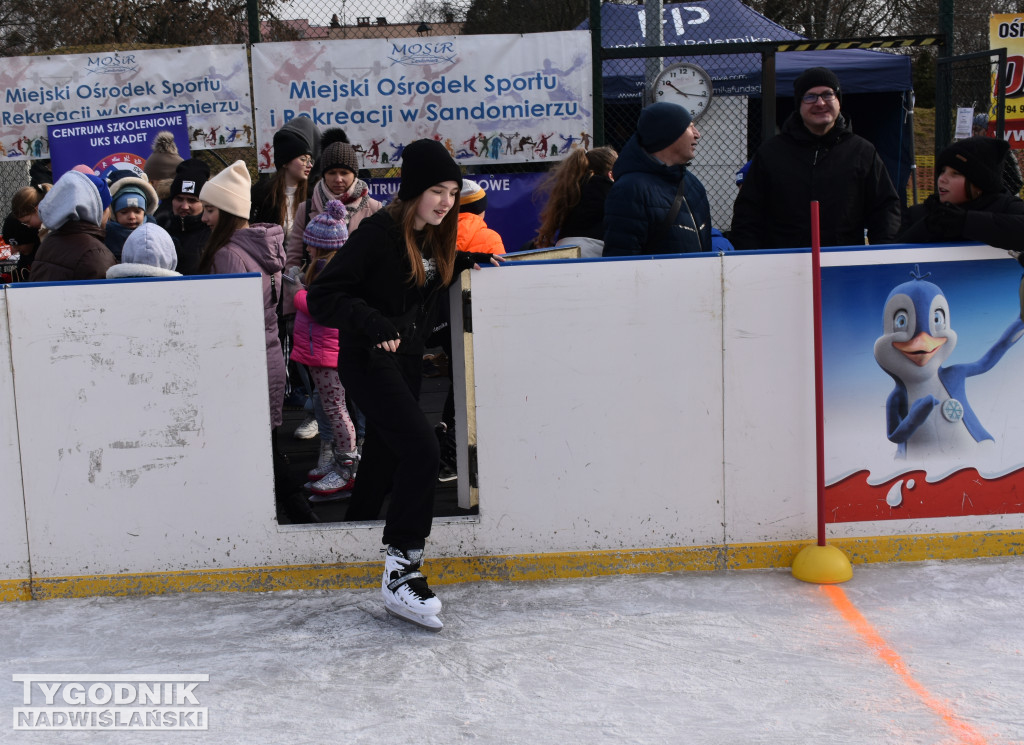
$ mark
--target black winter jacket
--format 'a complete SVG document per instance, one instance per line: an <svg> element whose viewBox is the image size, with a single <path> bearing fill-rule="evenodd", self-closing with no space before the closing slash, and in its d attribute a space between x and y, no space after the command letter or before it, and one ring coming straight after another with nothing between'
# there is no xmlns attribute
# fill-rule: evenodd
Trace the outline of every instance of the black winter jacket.
<svg viewBox="0 0 1024 745"><path fill-rule="evenodd" d="M821 246L863 245L865 227L871 244L892 243L899 229L901 216L899 197L875 148L869 141L854 134L847 121L841 114L833 128L823 136L815 136L805 127L798 111L784 121L781 133L764 143L757 151L736 200L730 237L736 249L761 249L807 247L811 245L810 202L819 201Z"/></svg>
<svg viewBox="0 0 1024 745"><path fill-rule="evenodd" d="M158 209L155 216L158 225L166 230L174 242L177 255L177 265L176 270L183 275L199 275L199 265L202 253L210 237L211 229L202 222L202 215L180 217L175 215L169 210L165 211Z"/></svg>
<svg viewBox="0 0 1024 745"><path fill-rule="evenodd" d="M385 209L364 220L309 288L307 302L310 313L316 322L339 330L339 347L368 349L383 341L400 338L399 354L422 355L426 339L433 327L440 295L446 289L437 278L419 287L409 281L411 269L400 226ZM476 263L490 262L491 254L456 252L454 276Z"/></svg>
<svg viewBox="0 0 1024 745"><path fill-rule="evenodd" d="M634 134L627 142L613 168L614 183L609 192L605 206L605 235L604 256L618 256L704 252L711 251L711 225L710 210L705 189L701 182L683 166L666 166L642 149ZM685 181L684 196L685 200L672 225L666 230L666 222L681 181Z"/></svg>
<svg viewBox="0 0 1024 745"><path fill-rule="evenodd" d="M603 240L605 231L604 220L605 203L613 182L607 175L593 174L582 183L579 202L570 209L558 231L557 238L582 237Z"/></svg>
<svg viewBox="0 0 1024 745"><path fill-rule="evenodd" d="M898 241L908 243L928 243L972 241L1008 250L1024 251L1024 201L1014 195L1002 193L984 195L959 206L941 203L936 194L929 196L924 203L910 208Z"/></svg>

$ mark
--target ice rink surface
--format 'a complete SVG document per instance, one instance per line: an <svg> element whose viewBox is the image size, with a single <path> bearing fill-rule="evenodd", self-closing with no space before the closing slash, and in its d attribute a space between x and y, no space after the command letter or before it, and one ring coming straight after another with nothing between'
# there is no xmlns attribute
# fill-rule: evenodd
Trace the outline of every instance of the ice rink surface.
<svg viewBox="0 0 1024 745"><path fill-rule="evenodd" d="M480 583L435 587L445 606L441 633L426 632L386 615L378 591L298 591L258 594L187 594L130 598L93 598L0 604L2 683L0 743L248 744L461 743L583 744L616 743L800 744L825 743L922 745L1024 743L1024 556L970 561L856 565L851 582L831 587L804 584L782 570L621 576L522 583ZM209 713L208 731L76 732L15 732L11 711L22 704L23 687L12 674L210 674L194 691Z"/></svg>

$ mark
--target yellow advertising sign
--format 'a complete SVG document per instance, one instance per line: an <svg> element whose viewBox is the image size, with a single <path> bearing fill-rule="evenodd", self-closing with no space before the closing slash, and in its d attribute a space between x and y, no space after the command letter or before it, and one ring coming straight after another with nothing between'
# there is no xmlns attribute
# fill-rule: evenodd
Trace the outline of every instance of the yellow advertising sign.
<svg viewBox="0 0 1024 745"><path fill-rule="evenodd" d="M1013 148L1018 149L1024 148L1024 14L991 14L990 19L990 48L995 49L1006 47L1007 55L1005 102L1005 136ZM989 133L994 135L995 115L995 95L993 95L989 126Z"/></svg>

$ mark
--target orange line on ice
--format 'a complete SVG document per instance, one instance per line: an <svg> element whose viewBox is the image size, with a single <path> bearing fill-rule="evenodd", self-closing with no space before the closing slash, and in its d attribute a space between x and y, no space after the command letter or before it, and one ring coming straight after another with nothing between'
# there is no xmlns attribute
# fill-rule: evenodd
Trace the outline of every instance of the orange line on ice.
<svg viewBox="0 0 1024 745"><path fill-rule="evenodd" d="M925 687L914 678L898 653L890 647L879 633L851 602L843 589L835 585L822 585L820 589L825 592L835 607L847 622L880 659L894 671L908 689L918 697L924 705L938 715L963 742L969 745L987 745L986 739L969 725L958 718L954 712L944 703L931 694Z"/></svg>

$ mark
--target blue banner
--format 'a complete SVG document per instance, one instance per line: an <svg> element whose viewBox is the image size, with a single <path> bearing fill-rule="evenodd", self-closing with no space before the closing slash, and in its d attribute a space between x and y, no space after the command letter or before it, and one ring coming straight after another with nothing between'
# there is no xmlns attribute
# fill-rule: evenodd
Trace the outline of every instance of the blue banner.
<svg viewBox="0 0 1024 745"><path fill-rule="evenodd" d="M535 237L539 224L539 213L544 204L533 202L534 191L548 174L541 172L537 173L471 174L466 176L477 182L486 191L488 205L485 215L486 225L500 234L507 253L523 249L525 243ZM385 203L391 201L399 189L400 178L382 178L368 183L371 196Z"/></svg>
<svg viewBox="0 0 1024 745"><path fill-rule="evenodd" d="M179 154L185 160L191 156L186 111L162 111L145 114L107 119L76 122L72 124L49 125L47 129L54 180L81 163L107 178L111 171L121 169L134 171L136 175L141 174L146 161L152 153L152 142L158 133L167 131L172 134Z"/></svg>

